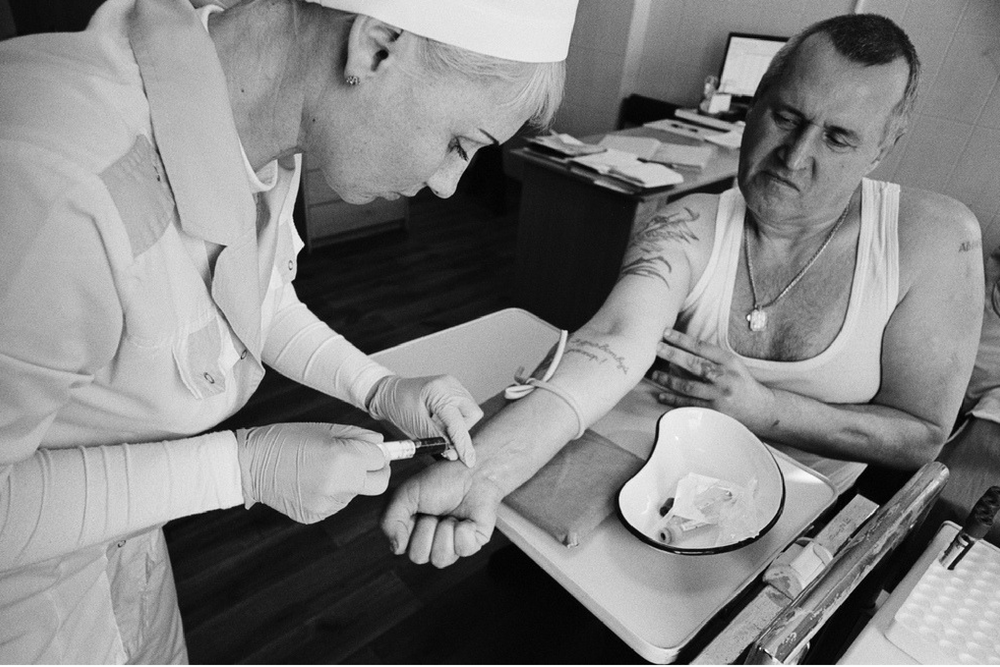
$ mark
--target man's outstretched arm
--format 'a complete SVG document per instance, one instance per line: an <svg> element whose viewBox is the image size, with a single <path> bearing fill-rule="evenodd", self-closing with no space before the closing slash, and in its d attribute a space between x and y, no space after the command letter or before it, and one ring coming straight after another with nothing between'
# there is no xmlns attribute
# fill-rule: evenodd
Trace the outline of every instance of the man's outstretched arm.
<svg viewBox="0 0 1000 667"><path fill-rule="evenodd" d="M464 471L446 462L436 464L405 482L396 493L381 523L397 554L408 550L411 560L420 563L430 561L440 567L478 551L492 535L500 500L528 479L572 439L607 412L639 382L655 358L656 346L664 329L672 325L691 284L693 262L697 267L706 243L710 251L715 198L700 196L682 200L636 223L625 255L619 280L599 312L589 322L571 336L561 363L549 382L554 389L538 386L532 393L510 405L481 428L475 439L478 462L474 470Z"/></svg>

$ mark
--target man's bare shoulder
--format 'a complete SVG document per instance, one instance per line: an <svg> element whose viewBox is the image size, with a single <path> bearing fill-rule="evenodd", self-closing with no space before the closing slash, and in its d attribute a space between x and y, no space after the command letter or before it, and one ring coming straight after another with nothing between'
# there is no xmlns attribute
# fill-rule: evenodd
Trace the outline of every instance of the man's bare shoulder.
<svg viewBox="0 0 1000 667"><path fill-rule="evenodd" d="M967 206L952 197L919 188L901 187L899 206L899 232L901 278L913 277L927 267L950 258L955 262L975 261L981 263L982 250L981 229L977 218Z"/></svg>
<svg viewBox="0 0 1000 667"><path fill-rule="evenodd" d="M715 224L720 195L696 193L668 203L658 205L654 210L640 211L633 230L636 235L652 234L651 239L662 241L672 241L677 233L684 232L691 247L703 246L707 240L709 249L714 238Z"/></svg>
<svg viewBox="0 0 1000 667"><path fill-rule="evenodd" d="M914 246L913 250L923 247L933 248L942 242L979 243L981 231L977 218L968 207L958 200L943 194L917 188L901 187L899 205L899 232L901 245Z"/></svg>
<svg viewBox="0 0 1000 667"><path fill-rule="evenodd" d="M684 210L689 212L689 217L696 221L695 225L714 231L715 224L720 198L719 194L694 193L669 203L664 210Z"/></svg>
<svg viewBox="0 0 1000 667"><path fill-rule="evenodd" d="M621 276L655 277L668 286L676 279L682 266L688 267L682 274L688 276L700 274L708 260L714 242L715 220L719 195L695 194L638 212L622 265Z"/></svg>

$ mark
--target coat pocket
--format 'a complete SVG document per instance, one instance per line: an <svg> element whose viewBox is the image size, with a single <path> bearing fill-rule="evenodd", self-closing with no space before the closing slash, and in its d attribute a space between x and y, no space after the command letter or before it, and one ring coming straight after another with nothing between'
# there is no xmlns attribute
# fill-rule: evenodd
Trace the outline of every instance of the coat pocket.
<svg viewBox="0 0 1000 667"><path fill-rule="evenodd" d="M226 373L222 364L223 341L220 328L216 317L210 317L204 325L185 336L179 337L173 347L173 356L183 383L196 398L202 399L222 393L226 390Z"/></svg>

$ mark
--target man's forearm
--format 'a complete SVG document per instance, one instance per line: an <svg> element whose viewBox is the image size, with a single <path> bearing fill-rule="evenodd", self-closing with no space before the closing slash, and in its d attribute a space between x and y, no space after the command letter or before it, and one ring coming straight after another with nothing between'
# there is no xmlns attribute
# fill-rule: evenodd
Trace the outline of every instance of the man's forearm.
<svg viewBox="0 0 1000 667"><path fill-rule="evenodd" d="M476 476L487 479L506 495L526 481L584 428L601 418L640 380L654 357L652 344L647 352L628 338L602 335L585 327L571 337L562 361L550 382L573 399L574 407L557 393L537 387L528 395L507 406L479 431L475 438L477 457Z"/></svg>
<svg viewBox="0 0 1000 667"><path fill-rule="evenodd" d="M829 404L786 391L775 390L776 402L773 418L770 423L758 429L756 435L764 440L783 444L830 458L857 461L902 469L916 468L935 457L947 437L948 429L895 408L874 404Z"/></svg>
<svg viewBox="0 0 1000 667"><path fill-rule="evenodd" d="M577 429L576 418L572 410L556 396L547 392L537 391L507 406L479 431L474 440L476 449L477 464L473 473L474 479L485 479L500 489L502 496L506 496L530 478L568 442L575 436Z"/></svg>

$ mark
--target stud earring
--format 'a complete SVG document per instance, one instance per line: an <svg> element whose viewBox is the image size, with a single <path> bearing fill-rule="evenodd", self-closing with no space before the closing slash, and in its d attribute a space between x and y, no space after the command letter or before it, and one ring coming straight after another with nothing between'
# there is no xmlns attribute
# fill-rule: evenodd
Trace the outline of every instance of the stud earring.
<svg viewBox="0 0 1000 667"><path fill-rule="evenodd" d="M345 83L349 86L357 86L360 82L360 78L356 76L352 75L345 76Z"/></svg>

